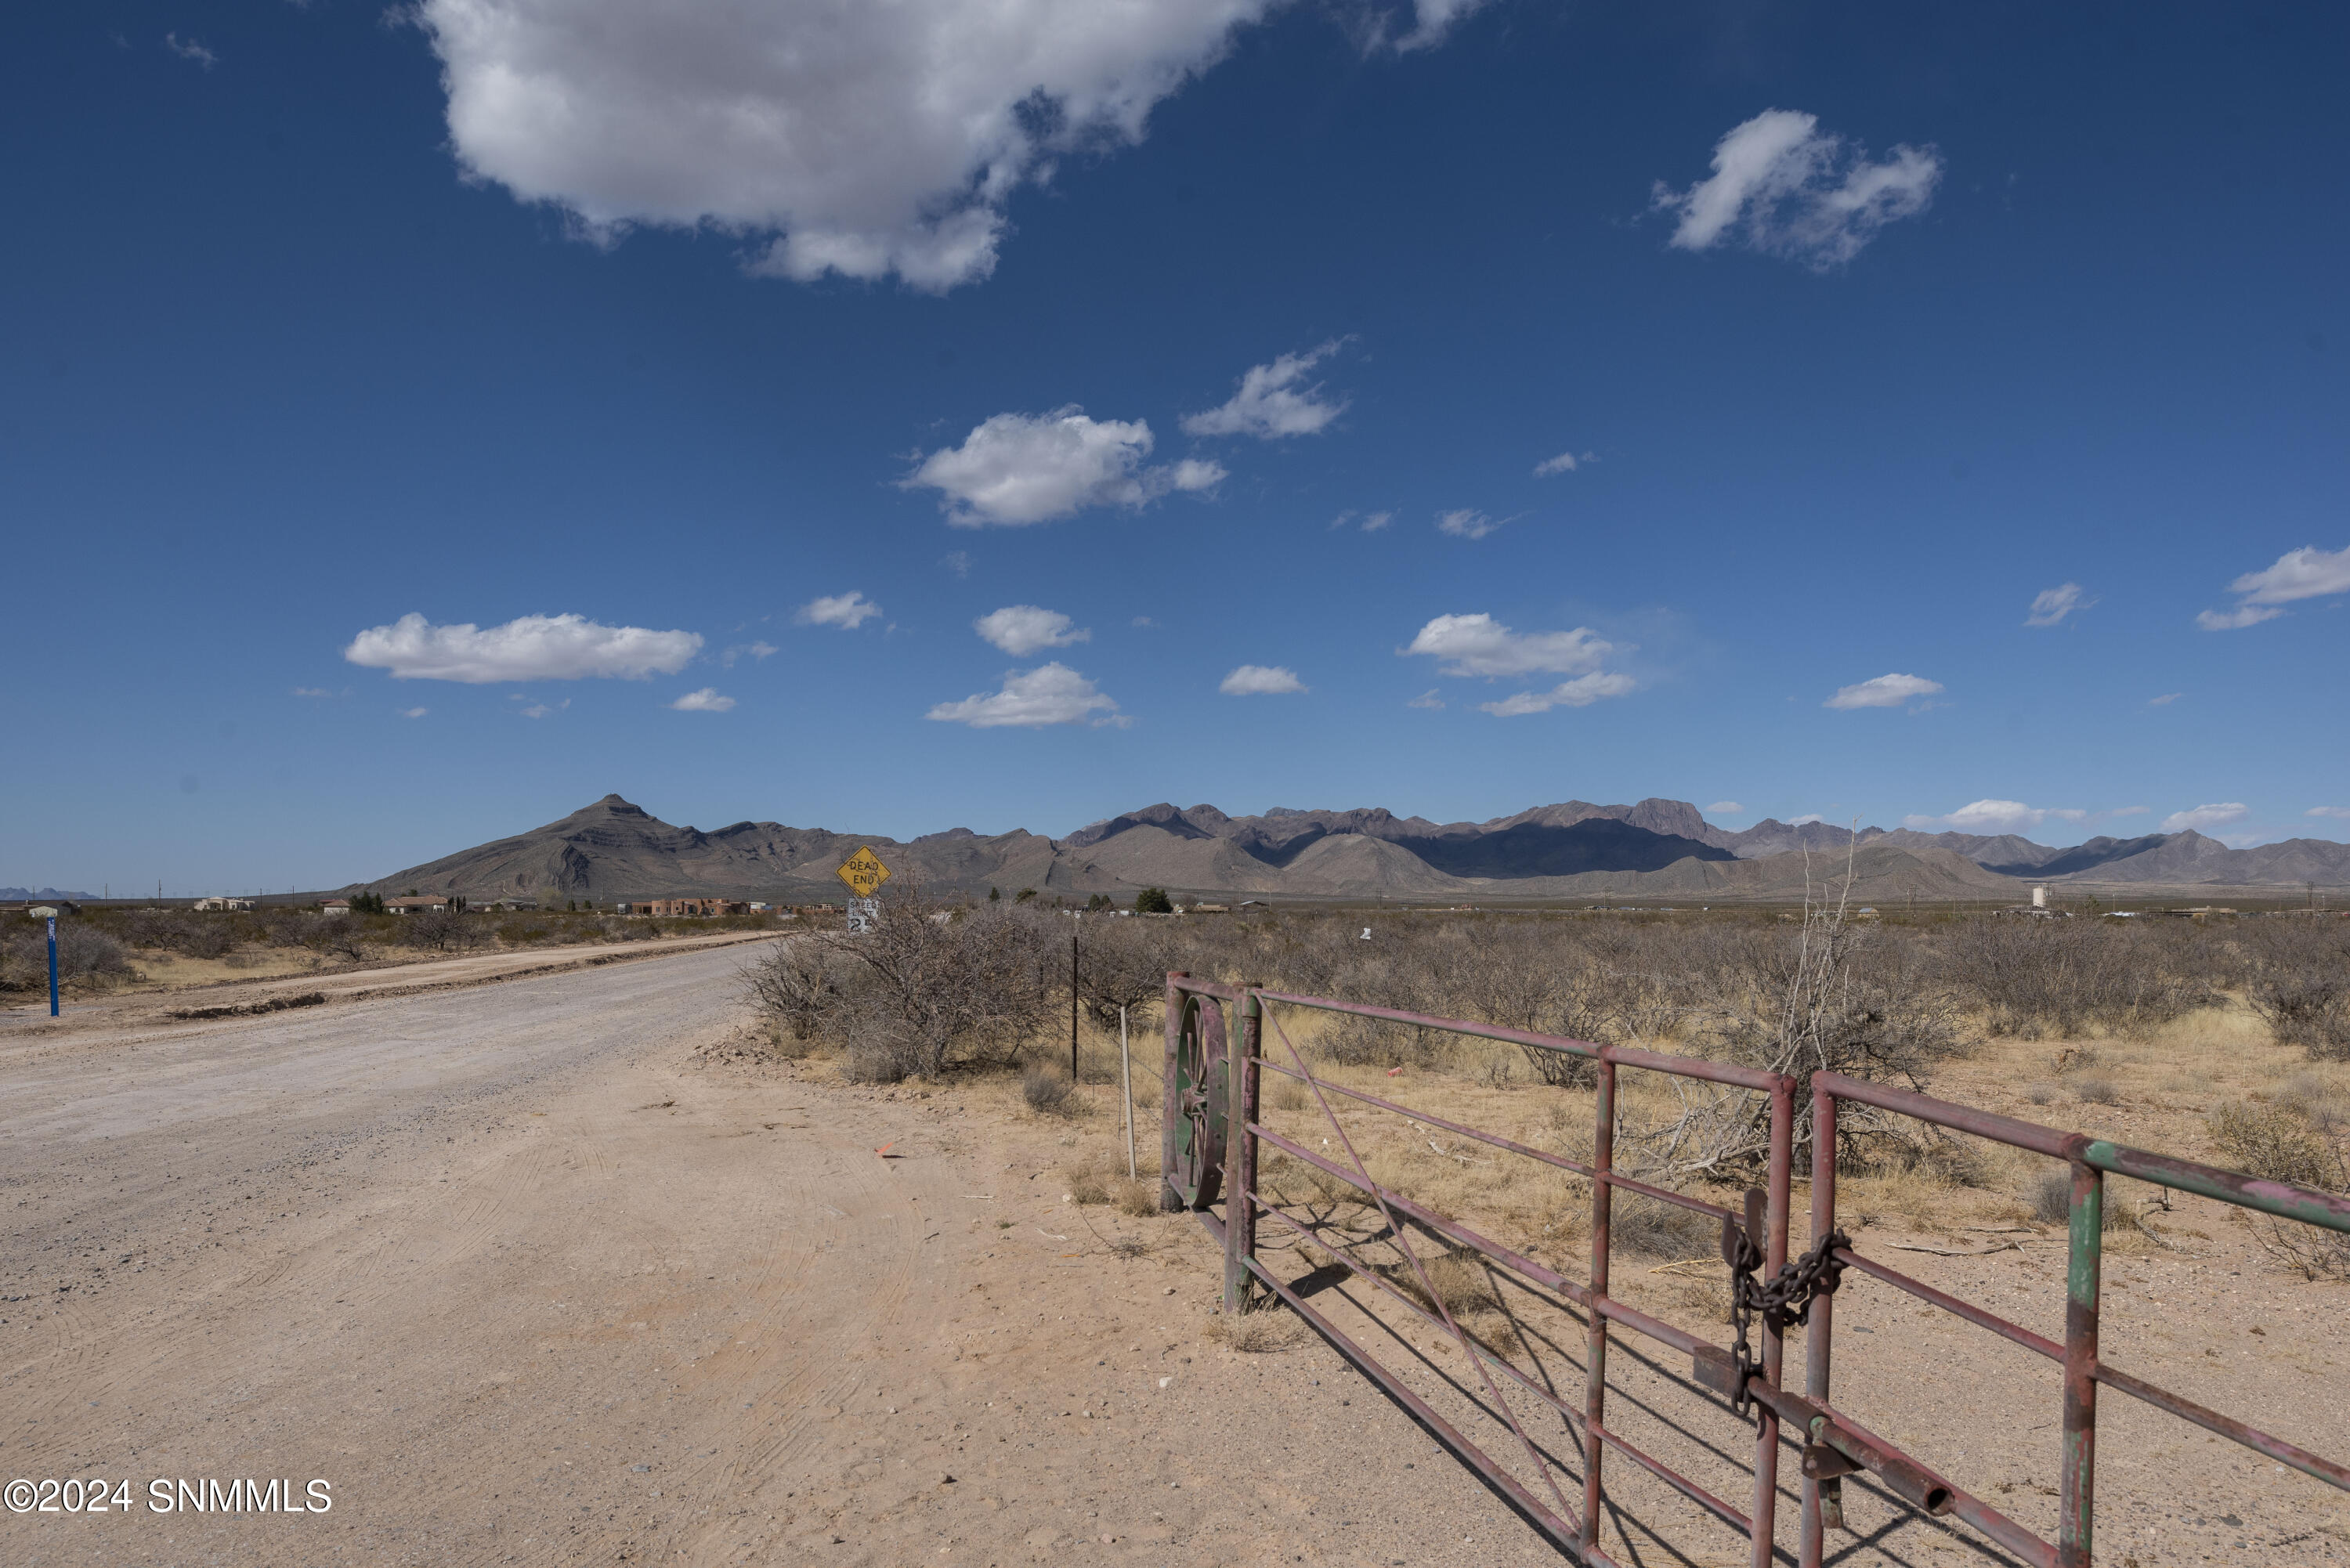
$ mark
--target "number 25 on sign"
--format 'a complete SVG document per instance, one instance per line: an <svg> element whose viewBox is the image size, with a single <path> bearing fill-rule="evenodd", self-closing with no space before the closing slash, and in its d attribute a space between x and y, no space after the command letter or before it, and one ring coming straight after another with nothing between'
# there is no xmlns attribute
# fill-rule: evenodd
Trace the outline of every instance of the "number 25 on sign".
<svg viewBox="0 0 2350 1568"><path fill-rule="evenodd" d="M862 846L837 869L836 875L860 898L870 898L876 895L879 888L892 874L868 846Z"/></svg>

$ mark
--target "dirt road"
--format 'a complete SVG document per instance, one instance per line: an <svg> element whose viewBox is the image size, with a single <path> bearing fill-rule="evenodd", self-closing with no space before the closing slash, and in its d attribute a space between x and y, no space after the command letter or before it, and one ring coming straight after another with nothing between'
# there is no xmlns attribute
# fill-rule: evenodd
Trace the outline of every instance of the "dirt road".
<svg viewBox="0 0 2350 1568"><path fill-rule="evenodd" d="M0 1036L0 1477L130 1480L129 1511L0 1513L0 1560L13 1564L759 1563L993 1564L1035 1561L1374 1564L1545 1561L1526 1531L1318 1348L1246 1358L1197 1342L1218 1276L1189 1221L1086 1217L1150 1249L1121 1260L1097 1241L1049 1175L1076 1135L980 1116L916 1093L818 1086L696 1059L739 1026L731 981L739 949L213 1023ZM329 1481L332 1511L289 1515L151 1511L152 1480Z"/></svg>

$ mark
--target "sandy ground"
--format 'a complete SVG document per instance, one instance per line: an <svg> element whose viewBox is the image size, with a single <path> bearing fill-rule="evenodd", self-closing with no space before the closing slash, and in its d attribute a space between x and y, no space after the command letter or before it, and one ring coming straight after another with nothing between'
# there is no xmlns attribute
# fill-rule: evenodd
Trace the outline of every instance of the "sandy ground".
<svg viewBox="0 0 2350 1568"><path fill-rule="evenodd" d="M853 1088L819 1065L760 1064L729 1051L743 1027L730 979L746 952L722 950L217 1023L156 1026L140 1013L0 1033L0 1477L130 1480L130 1511L0 1514L0 1562L16 1564L752 1563L977 1565L1033 1563L1416 1564L1555 1562L1533 1533L1320 1342L1245 1355L1211 1339L1218 1261L1194 1221L1069 1204L1066 1171L1116 1147L1101 1101L1074 1123L1027 1115L1005 1089ZM2340 1455L2350 1381L2338 1291L2282 1289L2219 1241L2109 1265L2114 1358ZM2042 1528L2054 1519L2054 1379L2025 1355L1857 1280L1843 1296L1838 1385L1857 1414ZM2350 1519L2331 1491L2109 1397L2102 1563L2350 1561ZM1687 1369L1635 1344L1617 1356L1621 1428L1741 1503L1742 1428L1678 1381ZM1962 1258L1893 1252L1916 1272L2052 1328L2062 1265L2036 1234L2020 1251ZM1742 1561L1729 1535L1620 1466L1612 1538L1641 1563ZM2002 1562L1966 1535L1901 1513L1855 1487L1841 1563ZM288 1516L151 1511L152 1479L328 1480L332 1511ZM1360 1289L1318 1279L1315 1299L1466 1422L1461 1356L1359 1313ZM1544 1362L1579 1389L1580 1334L1569 1324Z"/></svg>

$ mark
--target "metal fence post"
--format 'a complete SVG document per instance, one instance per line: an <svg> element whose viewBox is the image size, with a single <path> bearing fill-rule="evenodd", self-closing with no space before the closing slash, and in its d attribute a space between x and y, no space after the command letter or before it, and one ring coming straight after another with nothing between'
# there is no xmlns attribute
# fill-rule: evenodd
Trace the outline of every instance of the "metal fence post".
<svg viewBox="0 0 2350 1568"><path fill-rule="evenodd" d="M50 1007L50 1016L59 1016L59 996L57 917L51 914L47 919L47 971Z"/></svg>
<svg viewBox="0 0 2350 1568"><path fill-rule="evenodd" d="M1245 1310L1250 1297L1252 1276L1248 1264L1254 1259L1257 1139L1249 1127L1258 1120L1259 1060L1262 1048L1263 1003L1254 988L1244 988L1236 1011L1237 1028L1228 1059L1230 1076L1225 1210L1225 1273L1224 1311L1234 1315Z"/></svg>
<svg viewBox="0 0 2350 1568"><path fill-rule="evenodd" d="M1767 1205L1762 1245L1764 1278L1775 1278L1787 1259L1792 1160L1794 1079L1782 1075L1771 1089L1769 1161L1766 1181ZM1758 1431L1752 1511L1751 1568L1771 1568L1775 1542L1779 1426L1777 1415L1765 1404L1756 1408ZM1764 1381L1774 1389L1780 1386L1783 1355L1783 1331L1765 1316L1761 1328Z"/></svg>
<svg viewBox="0 0 2350 1568"><path fill-rule="evenodd" d="M1612 1169L1617 1067L1603 1051L1596 1068L1590 1293L1593 1299L1587 1324L1584 1509L1578 1534L1579 1544L1587 1549L1597 1547L1602 1514L1602 1444L1599 1435L1605 1421L1605 1384L1608 1331L1607 1319L1596 1303L1608 1293L1612 1186L1604 1179Z"/></svg>
<svg viewBox="0 0 2350 1568"><path fill-rule="evenodd" d="M1164 995L1164 1051L1162 1067L1162 1146L1160 1173L1159 1210L1167 1213L1178 1212L1183 1206L1171 1183L1177 1159L1176 1129L1179 1106L1177 1060L1183 996L1176 982L1188 977L1188 971L1170 971Z"/></svg>
<svg viewBox="0 0 2350 1568"><path fill-rule="evenodd" d="M2094 1469L2102 1235L2102 1172L2083 1161L2076 1146L2071 1163L2071 1204L2064 1377L2063 1438L2058 1548L2058 1568L2089 1568L2093 1559Z"/></svg>
<svg viewBox="0 0 2350 1568"><path fill-rule="evenodd" d="M1836 1226L1836 1101L1831 1091L1815 1080L1813 1086L1810 1210L1810 1235L1814 1244ZM1841 1479L1820 1481L1806 1478L1802 1482L1798 1568L1822 1568L1825 1529L1842 1526ZM1830 1400L1834 1293L1815 1295L1810 1303L1806 1346L1806 1396L1816 1404L1826 1405Z"/></svg>

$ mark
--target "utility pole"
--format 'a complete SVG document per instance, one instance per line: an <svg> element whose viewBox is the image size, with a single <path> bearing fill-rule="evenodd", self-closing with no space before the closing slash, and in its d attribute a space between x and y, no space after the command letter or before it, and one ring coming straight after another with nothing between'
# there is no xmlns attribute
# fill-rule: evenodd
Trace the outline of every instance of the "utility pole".
<svg viewBox="0 0 2350 1568"><path fill-rule="evenodd" d="M1077 932L1073 924L1071 953L1071 992L1070 1028L1071 1079L1073 1085L1078 1081L1078 971L1079 951Z"/></svg>

